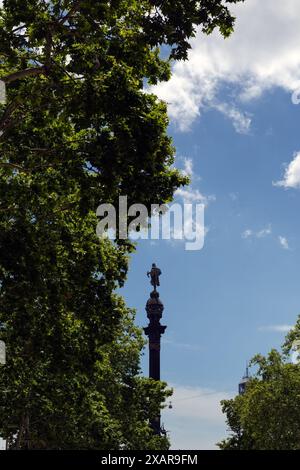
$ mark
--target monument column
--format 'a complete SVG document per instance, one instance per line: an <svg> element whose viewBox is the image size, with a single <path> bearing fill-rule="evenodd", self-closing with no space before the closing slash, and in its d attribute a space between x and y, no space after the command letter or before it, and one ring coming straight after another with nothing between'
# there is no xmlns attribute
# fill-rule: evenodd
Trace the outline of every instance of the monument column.
<svg viewBox="0 0 300 470"><path fill-rule="evenodd" d="M160 321L164 308L163 304L159 298L159 294L157 291L156 287L160 285L159 280L161 273L160 269L153 263L151 271L146 274L151 277L151 283L154 289L150 294L150 297L147 302L146 307L147 316L149 320L149 325L143 330L149 339L149 377L155 380L160 380L160 355L161 335L165 333L166 326L161 325ZM155 434L160 435L161 433L160 415L150 424L154 430Z"/></svg>

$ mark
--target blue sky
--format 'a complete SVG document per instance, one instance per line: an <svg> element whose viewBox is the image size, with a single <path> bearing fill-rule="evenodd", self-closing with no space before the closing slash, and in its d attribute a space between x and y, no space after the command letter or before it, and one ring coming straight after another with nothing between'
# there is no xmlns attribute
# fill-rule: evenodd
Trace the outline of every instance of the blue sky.
<svg viewBox="0 0 300 470"><path fill-rule="evenodd" d="M173 409L165 412L163 418L174 448L214 449L214 444L225 436L226 429L219 405L220 399L234 395L248 359L257 353L266 353L273 347L281 347L288 325L294 324L300 311L299 277L300 255L300 221L299 216L300 194L300 138L300 106L292 103L292 94L300 87L300 15L297 0L282 2L278 0L249 0L235 9L237 20L236 36L225 42L216 34L206 39L199 33L194 42L188 63L175 65L171 82L157 86L156 93L169 103L170 129L177 150L176 167L189 169L192 179L191 194L200 193L208 202L205 212L206 235L204 248L200 251L185 251L184 243L164 241L140 241L136 253L132 257L128 281L122 292L129 305L137 309L137 325L146 326L145 304L151 289L145 273L154 261L162 270L160 294L165 306L163 324L168 325L162 347L162 378L174 387ZM148 373L148 350L143 359L144 373Z"/></svg>

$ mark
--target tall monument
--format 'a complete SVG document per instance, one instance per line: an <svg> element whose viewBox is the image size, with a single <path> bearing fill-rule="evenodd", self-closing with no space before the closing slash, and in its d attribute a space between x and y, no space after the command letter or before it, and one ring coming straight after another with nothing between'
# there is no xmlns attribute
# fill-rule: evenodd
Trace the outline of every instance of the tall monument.
<svg viewBox="0 0 300 470"><path fill-rule="evenodd" d="M161 335L165 333L166 326L161 325L160 321L164 309L164 305L159 298L159 294L156 287L160 285L159 278L161 271L153 262L151 270L146 275L151 278L151 284L154 290L150 293L150 297L147 302L146 307L147 316L149 320L149 325L143 330L149 339L149 377L155 380L160 380L160 355ZM160 415L150 423L156 435L161 435L162 431L161 428Z"/></svg>

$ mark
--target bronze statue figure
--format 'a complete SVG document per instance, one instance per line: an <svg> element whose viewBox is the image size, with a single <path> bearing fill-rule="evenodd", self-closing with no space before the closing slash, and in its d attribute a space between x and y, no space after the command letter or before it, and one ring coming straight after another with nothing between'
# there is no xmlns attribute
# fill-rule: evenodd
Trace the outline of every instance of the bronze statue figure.
<svg viewBox="0 0 300 470"><path fill-rule="evenodd" d="M160 285L159 278L159 277L161 274L161 270L157 267L155 263L153 263L152 266L151 271L147 272L147 276L149 277L150 275L151 279L151 284L154 288L155 292L156 291L156 287Z"/></svg>

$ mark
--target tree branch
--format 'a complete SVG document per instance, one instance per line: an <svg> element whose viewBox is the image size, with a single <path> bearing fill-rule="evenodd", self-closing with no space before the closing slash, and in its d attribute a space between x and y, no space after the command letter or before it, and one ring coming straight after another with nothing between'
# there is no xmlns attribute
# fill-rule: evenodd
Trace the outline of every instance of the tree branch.
<svg viewBox="0 0 300 470"><path fill-rule="evenodd" d="M46 74L46 69L45 65L40 67L32 68L25 69L8 75L0 78L3 82L8 83L10 83L17 80L28 77L29 76L33 76L42 74Z"/></svg>
<svg viewBox="0 0 300 470"><path fill-rule="evenodd" d="M10 211L16 207L14 206L5 207L5 208L0 206L0 212L6 212Z"/></svg>
<svg viewBox="0 0 300 470"><path fill-rule="evenodd" d="M30 171L21 166L20 165L7 162L0 162L0 167L16 169L17 170L27 173Z"/></svg>
<svg viewBox="0 0 300 470"><path fill-rule="evenodd" d="M20 115L15 118L14 117L14 113L18 107L22 109L22 105L19 104L18 100L14 101L8 105L2 118L0 122L0 140L2 140L4 135L6 131L21 120L23 116L21 115Z"/></svg>
<svg viewBox="0 0 300 470"><path fill-rule="evenodd" d="M26 26L25 22L24 24L21 25L17 27L13 30L12 31L13 35L14 34L20 30L24 29Z"/></svg>
<svg viewBox="0 0 300 470"><path fill-rule="evenodd" d="M17 108L18 107L18 103L16 100L8 105L0 122L0 130L4 127L7 122L11 117L13 113Z"/></svg>
<svg viewBox="0 0 300 470"><path fill-rule="evenodd" d="M46 36L45 56L45 67L49 70L51 63L51 55L52 41L52 37L50 31L47 31Z"/></svg>

